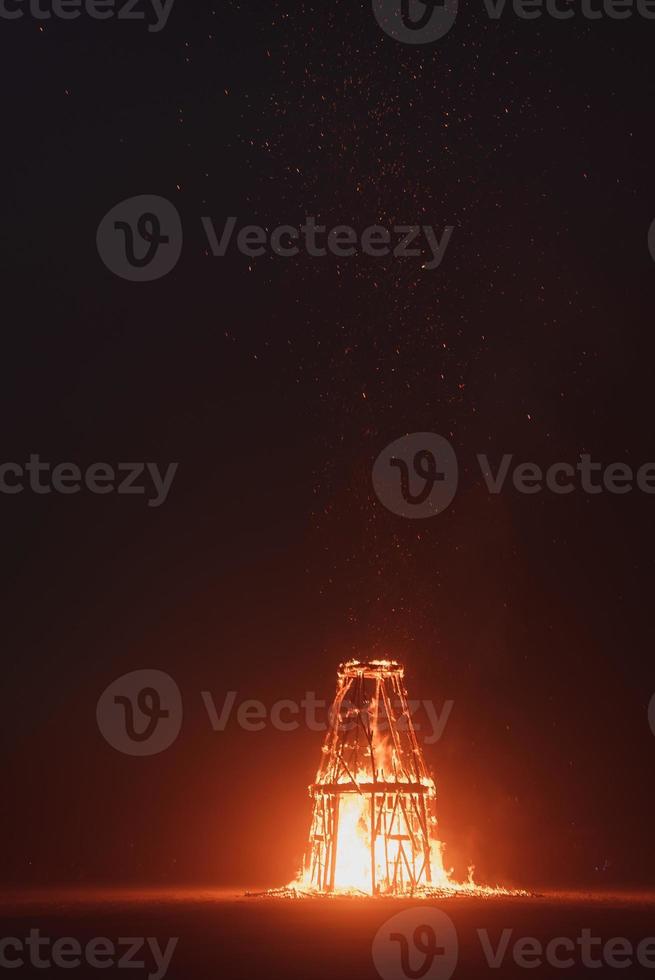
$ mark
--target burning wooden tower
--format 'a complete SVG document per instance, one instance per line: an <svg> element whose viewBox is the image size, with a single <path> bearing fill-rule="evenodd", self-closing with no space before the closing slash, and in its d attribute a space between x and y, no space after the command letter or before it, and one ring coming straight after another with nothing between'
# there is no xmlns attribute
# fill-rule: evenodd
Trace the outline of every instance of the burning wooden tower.
<svg viewBox="0 0 655 980"><path fill-rule="evenodd" d="M322 893L353 889L374 895L411 893L429 885L443 873L439 845L432 842L434 782L428 775L411 718L403 681L404 668L395 661L374 661L365 662L351 661L339 666L336 696L331 710L329 727L322 750L323 756L315 781L309 788L313 809L308 850L305 857L303 879L305 886Z"/></svg>

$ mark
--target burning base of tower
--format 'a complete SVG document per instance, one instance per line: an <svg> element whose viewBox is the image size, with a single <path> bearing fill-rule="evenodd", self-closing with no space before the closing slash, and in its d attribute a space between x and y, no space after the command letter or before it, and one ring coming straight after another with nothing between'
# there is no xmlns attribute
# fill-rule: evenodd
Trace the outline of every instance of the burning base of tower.
<svg viewBox="0 0 655 980"><path fill-rule="evenodd" d="M456 883L444 866L435 813L436 787L427 769L412 721L404 683L404 667L392 660L352 661L339 665L337 687L316 779L309 787L312 809L309 837L303 865L297 879L284 888L267 894L293 897L331 895L404 896L427 897L446 894L505 895L527 893L475 885L471 869L467 883Z"/></svg>

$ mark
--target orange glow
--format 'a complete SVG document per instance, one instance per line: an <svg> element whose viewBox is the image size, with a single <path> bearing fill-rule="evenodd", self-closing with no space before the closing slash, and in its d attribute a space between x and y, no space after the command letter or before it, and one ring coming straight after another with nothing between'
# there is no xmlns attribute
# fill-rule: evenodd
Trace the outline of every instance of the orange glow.
<svg viewBox="0 0 655 980"><path fill-rule="evenodd" d="M436 836L435 783L429 775L413 727L403 682L404 668L392 659L365 662L349 661L339 667L337 690L330 717L330 725L322 750L322 759L314 782L309 788L313 809L307 852L301 874L288 886L295 891L332 894L357 893L371 895L426 895L443 891L482 894L509 894L508 890L479 887L474 882L471 868L466 884L453 881L443 862L443 846Z"/></svg>

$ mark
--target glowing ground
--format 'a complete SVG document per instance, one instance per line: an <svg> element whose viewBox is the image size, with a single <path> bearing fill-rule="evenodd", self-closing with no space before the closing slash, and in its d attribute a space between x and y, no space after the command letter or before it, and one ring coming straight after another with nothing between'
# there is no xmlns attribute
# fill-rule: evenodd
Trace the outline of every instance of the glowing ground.
<svg viewBox="0 0 655 980"><path fill-rule="evenodd" d="M284 898L248 898L236 891L190 888L163 890L116 890L82 889L25 893L7 892L0 896L0 917L2 936L27 936L31 927L50 937L74 936L82 943L93 937L153 936L163 944L169 936L180 937L167 976L181 980L277 978L288 980L375 980L377 975L371 956L371 944L381 924L400 910L416 907L416 899L350 898L294 902ZM459 953L454 977L469 980L526 977L526 969L516 965L508 952L502 970L489 968L478 940L478 930L485 930L495 948L504 930L511 930L511 944L522 937L535 937L544 945L556 937L569 937L574 941L585 928L605 941L620 936L635 945L655 932L655 893L575 893L571 892L530 897L488 897L483 899L460 895L426 902L445 911L457 930ZM590 970L578 964L575 969L554 972L546 966L531 973L535 976L566 975L570 976L617 977L616 969L604 966ZM63 975L84 980L89 976L125 978L125 972L112 967L101 971L52 969L50 976ZM43 971L26 966L14 975L43 977ZM139 980L148 972L132 970L129 976ZM636 967L623 975L645 975Z"/></svg>

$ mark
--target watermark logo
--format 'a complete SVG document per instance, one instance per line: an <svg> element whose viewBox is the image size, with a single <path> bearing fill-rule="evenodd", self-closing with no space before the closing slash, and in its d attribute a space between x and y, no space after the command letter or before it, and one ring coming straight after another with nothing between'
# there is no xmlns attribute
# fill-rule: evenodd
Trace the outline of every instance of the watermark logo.
<svg viewBox="0 0 655 980"><path fill-rule="evenodd" d="M390 511L406 518L430 518L443 512L452 502L457 491L458 463L453 448L447 440L435 433L414 433L394 441L382 451L374 463L372 475L374 489L380 502ZM518 493L524 495L547 493L559 496L582 492L593 496L602 494L625 495L636 491L650 495L655 494L655 462L647 461L635 467L625 462L602 463L593 459L589 453L581 453L575 463L556 461L546 468L533 462L516 462L513 454L504 453L496 464L484 453L475 456L482 480L489 494L499 495L511 487Z"/></svg>
<svg viewBox="0 0 655 980"><path fill-rule="evenodd" d="M422 906L404 910L391 917L379 929L372 943L372 956L375 967L382 980L449 980L456 968L458 956L458 938L453 922L445 912L431 906Z"/></svg>
<svg viewBox="0 0 655 980"><path fill-rule="evenodd" d="M422 432L410 434L395 440L382 451L374 463L372 477L374 489L379 500L388 510L400 516L415 519L426 519L441 513L451 504L457 491L458 477L458 467L456 455L450 443L440 435Z"/></svg>
<svg viewBox="0 0 655 980"><path fill-rule="evenodd" d="M483 955L489 967L497 971L507 966L514 973L510 960L510 955L514 965L523 969L532 970L545 966L553 970L567 970L584 967L585 971L604 967L623 969L635 966L635 958L639 966L648 969L655 967L655 938L648 937L640 941L636 947L625 937L614 937L605 941L600 936L594 936L590 928L583 928L578 937L555 936L545 944L535 937L514 937L514 930L505 927L497 938L493 937L487 929L476 930Z"/></svg>
<svg viewBox="0 0 655 980"><path fill-rule="evenodd" d="M157 670L139 670L119 678L107 687L97 704L97 722L103 736L114 749L129 755L147 756L160 753L172 745L180 733L182 721L182 702L177 684L169 675ZM257 699L240 699L237 691L228 691L221 697L204 690L199 695L213 733L222 733L233 723L246 732L259 733L270 727L279 732L290 733L300 730L323 733L333 728L338 719L330 702L316 697L315 691L307 691L299 700L287 699L277 700L269 706ZM442 738L454 705L454 700L446 700L441 707L430 700L408 700L403 704L397 699L391 699L390 708L394 713L398 732L408 731L411 726L420 741L430 746ZM371 730L371 708L360 708L344 698L339 708L338 723L341 731L348 732L358 729ZM388 717L376 712L376 723L380 732L389 731Z"/></svg>
<svg viewBox="0 0 655 980"><path fill-rule="evenodd" d="M221 259L233 248L251 260L265 256L292 259L304 254L312 258L365 256L375 259L387 258L417 261L422 271L434 271L442 265L454 231L454 225L439 226L426 224L371 225L359 230L345 223L330 227L319 222L310 214L298 225L285 224L270 228L255 224L240 224L237 216L230 216L221 223L206 215L199 218L206 244L205 255ZM183 238L181 218L175 207L167 200L153 195L144 195L119 203L101 220L97 233L97 248L103 263L116 275L127 280L141 282L160 279L174 268L181 254Z"/></svg>
<svg viewBox="0 0 655 980"><path fill-rule="evenodd" d="M650 226L648 234L648 244L651 256L655 262L655 219Z"/></svg>
<svg viewBox="0 0 655 980"><path fill-rule="evenodd" d="M292 732L304 728L313 732L326 732L335 726L336 717L328 702L322 699L317 699L314 692L309 691L298 701L285 699L274 702L269 709L263 702L255 699L241 700L235 714L237 724L245 731L260 732L269 725L280 732ZM390 706L393 710L398 731L407 731L411 720L412 727L427 745L433 744L441 738L454 705L453 699L445 701L440 711L431 700L410 700L406 702L406 712L399 700L392 700ZM238 696L236 691L228 691L221 706L209 691L202 691L201 697L213 730L224 731L232 716ZM338 714L339 731L348 732L359 728L369 732L373 724L371 715L372 707L359 709L347 699L343 699ZM376 721L378 732L389 731L388 719L377 712Z"/></svg>
<svg viewBox="0 0 655 980"><path fill-rule="evenodd" d="M97 495L117 494L122 495L140 495L147 499L147 506L156 508L164 504L169 494L179 463L169 463L165 470L151 462L133 462L114 465L104 462L91 464L86 469L72 462L54 464L40 459L40 454L31 454L26 463L10 462L0 462L0 494L12 496L26 491L39 495L59 494L72 495L87 491Z"/></svg>
<svg viewBox="0 0 655 980"><path fill-rule="evenodd" d="M119 203L106 214L98 228L96 241L99 254L107 268L121 278L136 282L146 282L159 279L171 272L180 258L183 240L182 222L176 208L166 199L153 195L141 195Z"/></svg>
<svg viewBox="0 0 655 980"><path fill-rule="evenodd" d="M648 718L650 727L654 736L655 734L655 695L654 693L649 703L648 714Z"/></svg>
<svg viewBox="0 0 655 980"><path fill-rule="evenodd" d="M580 0L579 4L574 5L566 0L512 0L508 5L508 0L483 0L485 11L491 20L499 20L507 8L516 16L524 20L536 20L545 15L559 21L570 20L579 16L590 21L596 21L606 18L614 20L630 19L635 13L645 19L650 20L655 19L655 3L651 0Z"/></svg>
<svg viewBox="0 0 655 980"><path fill-rule="evenodd" d="M108 686L99 699L96 710L96 717L99 729L106 741L117 751L133 756L148 756L160 753L170 747L178 736L181 728L183 713L181 694L175 681L162 670L142 669L123 675Z"/></svg>
<svg viewBox="0 0 655 980"><path fill-rule="evenodd" d="M245 225L236 232L238 221L237 216L230 216L220 230L209 216L202 216L201 221L213 257L223 257L234 239L239 253L253 258L272 253L279 257L296 257L302 252L313 258L323 258L330 254L338 258L350 257L360 254L375 258L385 257L422 259L421 268L425 270L435 270L441 265L455 226L447 225L440 234L437 226L412 224L394 225L392 229L381 225L366 226L361 232L346 224L330 227L318 223L314 216L308 215L300 226L280 225L270 231L260 225Z"/></svg>
<svg viewBox="0 0 655 980"><path fill-rule="evenodd" d="M380 27L390 36L398 41L409 44L426 44L431 43L445 36L454 25L458 10L458 0L373 0L373 12Z"/></svg>
<svg viewBox="0 0 655 980"><path fill-rule="evenodd" d="M164 948L156 937L140 937L120 938L116 941L103 937L95 937L84 943L73 937L62 937L55 940L40 934L39 928L32 928L26 938L6 937L0 939L0 969L15 969L28 964L37 969L48 969L54 967L61 969L70 969L82 966L95 969L120 968L148 970L146 975L149 980L163 980L169 968L179 937L169 938Z"/></svg>
<svg viewBox="0 0 655 980"><path fill-rule="evenodd" d="M137 21L144 22L151 19L146 30L152 33L160 32L165 27L171 12L174 0L146 0L145 9L139 9L140 0L126 0L122 3L118 0L14 0L10 3L5 0L0 0L0 18L7 20L16 20L28 16L37 21L62 20L74 20L83 15L93 20L105 20L114 18L119 21Z"/></svg>
<svg viewBox="0 0 655 980"><path fill-rule="evenodd" d="M604 19L623 20L637 15L646 20L655 20L655 0L582 0L574 5L568 0L482 0L480 5L483 13L493 21L498 21L506 12L523 20L535 20L546 16L558 21L566 21L580 16L589 21L596 21ZM444 36L453 27L458 11L458 0L373 0L374 15L381 28L394 39L407 44L424 44L433 42Z"/></svg>

